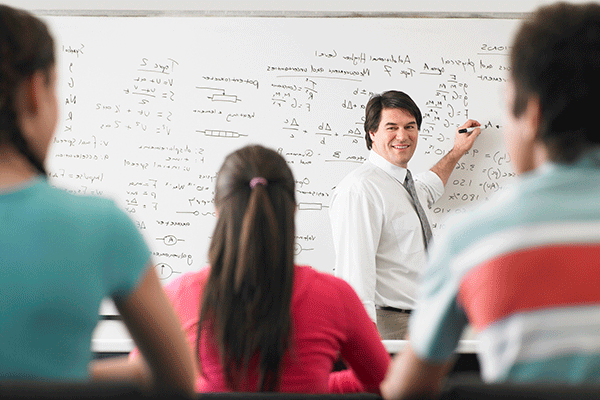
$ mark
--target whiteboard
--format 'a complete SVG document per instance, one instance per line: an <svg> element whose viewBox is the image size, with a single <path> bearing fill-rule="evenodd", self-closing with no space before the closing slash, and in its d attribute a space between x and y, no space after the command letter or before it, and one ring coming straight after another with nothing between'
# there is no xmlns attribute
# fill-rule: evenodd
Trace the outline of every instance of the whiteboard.
<svg viewBox="0 0 600 400"><path fill-rule="evenodd" d="M417 149L409 167L415 174L430 168L452 147L455 127L471 117L480 121L485 128L472 150L461 160L449 180L444 197L429 211L435 236L445 229L445 218L484 201L511 182L515 175L501 139L503 119L503 88L509 66L508 51L518 19L420 18L365 18L185 17L45 16L56 39L59 86L60 120L48 159L51 183L73 192L114 198L136 223L150 245L160 278L166 283L188 271L196 271L207 264L207 249L215 222L213 198L216 174L226 154L246 144L259 143L277 150L284 156L295 174L298 206L295 250L297 263L306 264L325 272L333 272L334 256L328 213L332 190L342 178L368 158L363 129L364 109L370 95L392 89L408 92L419 106L424 116Z"/></svg>

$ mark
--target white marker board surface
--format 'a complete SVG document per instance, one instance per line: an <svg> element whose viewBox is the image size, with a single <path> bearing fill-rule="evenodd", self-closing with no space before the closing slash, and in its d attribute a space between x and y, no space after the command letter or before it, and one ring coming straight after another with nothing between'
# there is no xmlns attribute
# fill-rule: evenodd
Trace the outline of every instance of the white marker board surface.
<svg viewBox="0 0 600 400"><path fill-rule="evenodd" d="M484 200L510 182L514 174L502 142L503 84L507 78L509 48L518 19L484 18L398 18L197 17L44 16L55 36L58 61L60 121L48 160L52 183L74 192L112 197L135 221L151 247L159 275L165 283L184 273L207 265L207 250L215 220L213 193L216 174L226 154L248 143L259 143L280 151L295 173L298 205L296 248L297 262L332 273L334 258L328 212L332 190L344 176L368 157L363 130L364 107L371 94L393 89L408 92L418 104L424 116L417 150L409 166L415 174L431 167L452 147L455 128L469 118L478 119L486 128L471 151L458 164L449 181L443 198L429 211L435 235L444 229L444 218Z"/></svg>

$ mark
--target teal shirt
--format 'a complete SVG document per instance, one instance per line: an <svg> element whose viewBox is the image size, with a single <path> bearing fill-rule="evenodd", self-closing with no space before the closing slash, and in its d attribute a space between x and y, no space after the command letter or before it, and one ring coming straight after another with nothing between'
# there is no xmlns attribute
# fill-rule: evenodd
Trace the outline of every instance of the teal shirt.
<svg viewBox="0 0 600 400"><path fill-rule="evenodd" d="M150 252L132 220L111 201L106 199L73 195L51 186L44 179L36 179L20 189L0 193L0 379L50 379L83 380L88 378L88 364L91 358L91 338L98 319L99 306L104 297L126 297L135 287L149 262Z"/></svg>

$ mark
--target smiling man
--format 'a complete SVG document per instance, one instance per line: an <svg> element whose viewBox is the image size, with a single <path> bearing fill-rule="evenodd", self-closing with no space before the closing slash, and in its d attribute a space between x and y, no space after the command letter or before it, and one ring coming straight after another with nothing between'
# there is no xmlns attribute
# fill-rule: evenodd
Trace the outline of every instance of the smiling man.
<svg viewBox="0 0 600 400"><path fill-rule="evenodd" d="M457 129L453 148L430 170L414 176L413 180L407 166L416 149L422 118L419 108L407 94L399 91L388 91L370 99L367 105L364 125L366 144L370 152L368 161L345 177L336 188L330 206L330 216L336 256L335 275L344 279L357 291L371 318L376 324L383 339L404 339L408 317L415 303L418 276L425 265L426 250L432 233L423 206L429 207L442 196L445 184L460 158L470 149L481 131L477 121L469 120ZM458 129L476 127L471 133L459 133Z"/></svg>

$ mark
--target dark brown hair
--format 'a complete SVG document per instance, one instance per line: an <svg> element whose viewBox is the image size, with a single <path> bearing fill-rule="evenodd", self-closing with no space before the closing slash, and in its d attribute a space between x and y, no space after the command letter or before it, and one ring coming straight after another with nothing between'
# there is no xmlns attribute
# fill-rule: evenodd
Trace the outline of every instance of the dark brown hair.
<svg viewBox="0 0 600 400"><path fill-rule="evenodd" d="M294 256L293 249L295 237L295 182L291 171L283 157L274 151L258 145L241 148L226 157L217 177L215 197L218 218L209 249L210 273L202 298L197 339L198 350L201 335L209 333L209 339L212 335L219 350L226 381L231 390L238 390L249 375L249 368L256 363L259 374L257 391L274 391L278 389L281 361L290 341L291 325L291 298L294 270ZM254 185L256 177L260 182Z"/></svg>
<svg viewBox="0 0 600 400"><path fill-rule="evenodd" d="M511 112L518 118L525 111L529 98L538 97L541 110L541 123L539 138L547 147L551 161L569 163L576 161L586 150L600 145L600 131L598 125L596 112L600 107L600 4L578 4L558 3L553 5L542 7L532 14L521 26L516 34L511 52L511 73L515 88L515 97Z"/></svg>
<svg viewBox="0 0 600 400"><path fill-rule="evenodd" d="M400 91L391 90L374 96L368 101L366 108L364 125L366 145L369 150L372 148L372 140L370 136L370 132L374 132L378 129L381 119L381 113L383 109L402 109L413 115L416 121L418 130L420 130L422 119L422 115L419 108L409 95Z"/></svg>
<svg viewBox="0 0 600 400"><path fill-rule="evenodd" d="M36 157L17 126L17 116L15 108L15 98L18 87L23 81L34 73L41 70L45 72L48 83L50 78L50 67L54 65L55 60L54 51L54 42L45 24L40 20L27 12L9 7L4 5L0 5L0 144L10 143L42 174L46 174L43 162Z"/></svg>

